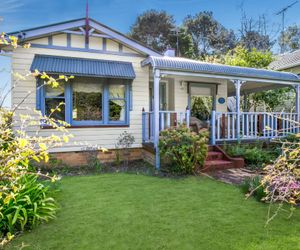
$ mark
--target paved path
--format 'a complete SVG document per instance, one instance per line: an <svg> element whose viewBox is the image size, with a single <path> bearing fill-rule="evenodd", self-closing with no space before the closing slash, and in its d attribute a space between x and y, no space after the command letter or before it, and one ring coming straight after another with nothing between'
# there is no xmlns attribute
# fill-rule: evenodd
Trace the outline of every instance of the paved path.
<svg viewBox="0 0 300 250"><path fill-rule="evenodd" d="M243 168L239 168L237 169L231 169L216 171L211 173L207 173L207 174L216 179L226 183L233 184L241 184L244 180L245 178L250 177L257 175L257 172L253 171Z"/></svg>

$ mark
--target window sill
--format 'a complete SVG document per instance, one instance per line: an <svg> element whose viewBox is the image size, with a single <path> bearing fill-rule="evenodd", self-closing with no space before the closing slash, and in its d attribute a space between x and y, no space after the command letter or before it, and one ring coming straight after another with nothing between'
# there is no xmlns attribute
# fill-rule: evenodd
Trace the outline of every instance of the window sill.
<svg viewBox="0 0 300 250"><path fill-rule="evenodd" d="M128 125L118 125L111 124L109 125L77 125L79 126L73 125L66 127L67 129L80 128L127 128L130 126ZM54 129L54 127L50 126L40 126L41 129Z"/></svg>

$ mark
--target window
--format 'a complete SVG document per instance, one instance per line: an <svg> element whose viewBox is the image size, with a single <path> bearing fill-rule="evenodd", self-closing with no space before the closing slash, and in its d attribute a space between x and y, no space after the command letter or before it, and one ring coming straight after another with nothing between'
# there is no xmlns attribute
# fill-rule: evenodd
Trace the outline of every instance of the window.
<svg viewBox="0 0 300 250"><path fill-rule="evenodd" d="M103 82L100 80L86 79L83 79L75 81L71 84L72 92L72 118L73 124L82 124L80 125L89 124L101 124L103 120Z"/></svg>
<svg viewBox="0 0 300 250"><path fill-rule="evenodd" d="M126 109L126 85L122 84L109 84L109 121L125 121Z"/></svg>
<svg viewBox="0 0 300 250"><path fill-rule="evenodd" d="M44 112L46 116L53 118L57 120L65 120L65 93L64 88L65 90L64 84L60 84L60 86L56 88L52 88L51 86L47 85L45 87L45 101L44 106L45 112Z"/></svg>
<svg viewBox="0 0 300 250"><path fill-rule="evenodd" d="M53 88L50 86L43 86L42 97L38 96L39 93L37 91L37 103L40 99L45 105L40 105L43 114L57 119L64 120L73 126L114 125L129 125L129 113L132 103L130 99L131 97L131 85L129 81L121 79L89 78L85 77L76 77L75 79L64 84L60 83L59 88ZM56 108L62 101L66 105L60 105L61 111L54 114L50 111Z"/></svg>

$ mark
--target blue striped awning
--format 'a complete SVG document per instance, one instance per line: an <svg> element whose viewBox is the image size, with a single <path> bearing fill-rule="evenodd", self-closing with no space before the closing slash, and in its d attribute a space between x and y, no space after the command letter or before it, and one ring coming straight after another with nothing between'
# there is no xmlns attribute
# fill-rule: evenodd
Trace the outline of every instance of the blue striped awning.
<svg viewBox="0 0 300 250"><path fill-rule="evenodd" d="M295 82L300 82L300 78L296 74L285 72L280 72L271 70L232 66L210 63L183 58L175 57L169 57L163 56L159 57L155 56L150 56L142 62L142 66L150 65L154 68L165 70L186 72L199 73L210 75L215 75L235 77L243 77L261 79L285 81L292 83Z"/></svg>
<svg viewBox="0 0 300 250"><path fill-rule="evenodd" d="M35 55L35 56L30 69L32 72L37 69L41 72L45 72L48 74L60 74L80 76L99 77L112 78L133 79L135 78L135 74L132 63L128 62L113 61L107 60L86 59L82 58L64 57L57 56L39 55Z"/></svg>

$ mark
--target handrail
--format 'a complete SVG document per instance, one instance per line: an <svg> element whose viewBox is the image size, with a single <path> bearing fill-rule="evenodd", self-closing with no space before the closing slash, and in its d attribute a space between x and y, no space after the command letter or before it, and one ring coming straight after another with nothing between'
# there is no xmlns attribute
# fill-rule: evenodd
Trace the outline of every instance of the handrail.
<svg viewBox="0 0 300 250"><path fill-rule="evenodd" d="M190 121L190 112L189 110L181 111L176 111L160 110L159 113L159 131L172 127L176 127L180 125L184 124L188 127L189 127ZM142 114L142 139L143 143L148 142L154 142L154 112L152 111L144 111L143 109Z"/></svg>

